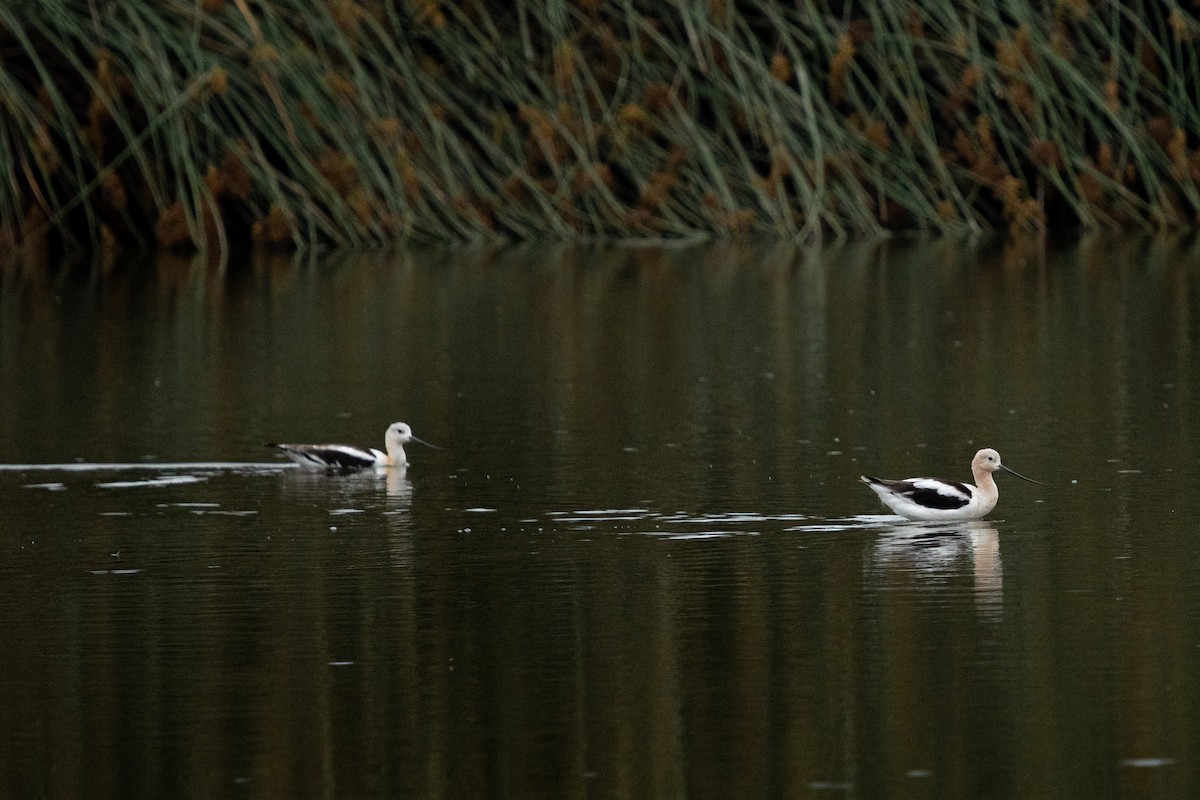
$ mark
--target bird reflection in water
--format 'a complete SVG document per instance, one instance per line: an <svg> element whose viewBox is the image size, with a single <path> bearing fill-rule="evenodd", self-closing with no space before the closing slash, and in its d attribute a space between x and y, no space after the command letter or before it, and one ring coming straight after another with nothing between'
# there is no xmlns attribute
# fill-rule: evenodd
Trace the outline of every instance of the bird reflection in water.
<svg viewBox="0 0 1200 800"><path fill-rule="evenodd" d="M402 466L384 470L382 478L385 483L387 502L387 509L383 513L386 523L389 557L394 567L411 567L413 559L412 514L413 486L407 475L407 467Z"/></svg>
<svg viewBox="0 0 1200 800"><path fill-rule="evenodd" d="M406 566L412 563L412 508L414 489L405 466L396 466L385 469L348 470L287 470L283 476L282 495L291 503L307 509L334 531L343 535L349 531L369 531L369 539L379 531L381 519L387 538L388 558L393 565Z"/></svg>
<svg viewBox="0 0 1200 800"><path fill-rule="evenodd" d="M1003 608L1003 573L998 530L985 520L943 524L900 523L882 530L874 546L873 559L875 565L886 571L896 570L926 582L943 583L965 573L969 564L974 587L973 594L977 609L989 617L1001 617Z"/></svg>
<svg viewBox="0 0 1200 800"><path fill-rule="evenodd" d="M406 509L411 505L413 493L413 486L407 475L407 467L401 466L383 471L387 497L392 510L397 510L402 507Z"/></svg>
<svg viewBox="0 0 1200 800"><path fill-rule="evenodd" d="M381 488L386 495L389 510L396 510L411 504L413 493L412 483L408 478L406 465L384 469L346 470L288 470L283 473L287 495L297 499L306 499L322 504L352 505L361 504L364 508L377 504Z"/></svg>

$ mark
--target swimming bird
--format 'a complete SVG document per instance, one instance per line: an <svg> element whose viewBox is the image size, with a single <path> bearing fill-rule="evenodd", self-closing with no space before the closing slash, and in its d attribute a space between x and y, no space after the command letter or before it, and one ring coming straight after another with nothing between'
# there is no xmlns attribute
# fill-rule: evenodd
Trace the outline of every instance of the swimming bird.
<svg viewBox="0 0 1200 800"><path fill-rule="evenodd" d="M998 489L993 477L994 471L1003 470L1031 483L1040 483L1021 474L1002 464L999 452L990 448L978 450L972 461L971 468L976 485L934 478L910 478L902 480L884 480L864 475L859 478L879 496L883 503L896 513L911 520L922 521L955 521L979 519L992 511L998 500Z"/></svg>
<svg viewBox="0 0 1200 800"><path fill-rule="evenodd" d="M407 423L395 422L388 427L385 433L385 452L376 449L337 444L301 444L269 443L265 446L279 448L293 461L304 467L327 469L358 469L372 467L402 467L408 463L403 445L411 441L436 449L441 449L416 437Z"/></svg>

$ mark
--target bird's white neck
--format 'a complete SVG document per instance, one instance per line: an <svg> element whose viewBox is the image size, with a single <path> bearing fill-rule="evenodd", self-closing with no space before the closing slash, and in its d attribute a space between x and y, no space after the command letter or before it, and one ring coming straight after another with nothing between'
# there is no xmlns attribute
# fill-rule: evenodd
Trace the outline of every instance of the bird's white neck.
<svg viewBox="0 0 1200 800"><path fill-rule="evenodd" d="M992 472L981 468L977 468L973 470L973 475L978 491L984 496L992 500L993 504L998 496L998 488L994 480Z"/></svg>
<svg viewBox="0 0 1200 800"><path fill-rule="evenodd" d="M394 440L389 440L386 442L387 456L387 466L405 466L407 463L406 454L401 442Z"/></svg>

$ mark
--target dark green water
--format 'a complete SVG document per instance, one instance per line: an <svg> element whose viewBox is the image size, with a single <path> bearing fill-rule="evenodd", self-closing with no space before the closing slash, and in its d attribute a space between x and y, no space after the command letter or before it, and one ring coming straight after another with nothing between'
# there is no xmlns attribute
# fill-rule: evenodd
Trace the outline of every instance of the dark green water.
<svg viewBox="0 0 1200 800"><path fill-rule="evenodd" d="M227 275L169 260L97 276L0 274L0 662L0 793L13 797L996 797L1194 797L1200 790L1200 324L1200 252L1191 241L1120 238L1051 247L923 242L804 250L787 247L451 250L231 266ZM1043 487L1000 477L1000 505L984 523L930 529L887 517L857 475L969 477L970 456L985 445ZM380 447L385 425L399 419L443 450L412 447L406 474L331 476L289 470L262 442L333 440Z"/></svg>

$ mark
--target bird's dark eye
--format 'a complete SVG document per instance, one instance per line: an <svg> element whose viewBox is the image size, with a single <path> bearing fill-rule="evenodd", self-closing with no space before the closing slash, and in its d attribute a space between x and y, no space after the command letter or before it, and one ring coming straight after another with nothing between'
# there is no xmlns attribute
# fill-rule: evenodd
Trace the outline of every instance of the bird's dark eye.
<svg viewBox="0 0 1200 800"><path fill-rule="evenodd" d="M994 459L993 457L989 456L988 459L989 461L993 461Z"/></svg>

